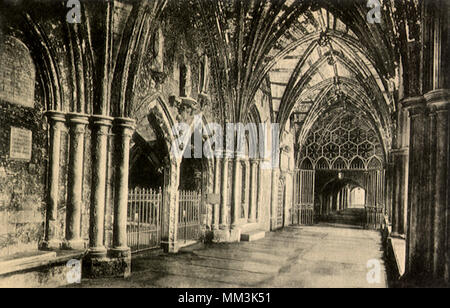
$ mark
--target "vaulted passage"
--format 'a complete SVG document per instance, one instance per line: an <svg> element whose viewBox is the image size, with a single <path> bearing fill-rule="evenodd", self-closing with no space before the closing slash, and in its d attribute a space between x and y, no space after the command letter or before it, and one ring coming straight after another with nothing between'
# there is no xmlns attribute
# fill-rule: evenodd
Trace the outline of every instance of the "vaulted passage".
<svg viewBox="0 0 450 308"><path fill-rule="evenodd" d="M191 288L274 288L286 287L323 288L387 288L387 275L384 263L382 260L381 237L378 232L341 227L331 227L324 224L300 229L291 227L268 235L264 239L248 243L243 242L230 244L198 246L187 250L183 250L181 254L172 256L161 254L145 255L133 261L133 275L130 279L106 280L93 280L83 283L80 287L168 287ZM356 246L363 247L356 253L348 253ZM368 274L371 279L367 279Z"/></svg>
<svg viewBox="0 0 450 308"><path fill-rule="evenodd" d="M56 286L67 284L65 262L91 280L84 286L125 284L149 286L338 286L359 287L371 286L375 267L388 274L376 287L448 286L449 282L449 100L449 0L390 1L336 0L192 0L34 1L1 1L0 11L0 286L26 280L32 286L46 280L37 274L43 265ZM121 278L116 281L98 280L105 277Z"/></svg>

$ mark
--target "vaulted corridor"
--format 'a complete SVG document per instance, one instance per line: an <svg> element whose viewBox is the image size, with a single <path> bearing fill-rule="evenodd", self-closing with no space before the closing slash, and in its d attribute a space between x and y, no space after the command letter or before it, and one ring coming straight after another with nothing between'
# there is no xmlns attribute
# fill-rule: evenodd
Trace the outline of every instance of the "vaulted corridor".
<svg viewBox="0 0 450 308"><path fill-rule="evenodd" d="M64 285L87 279L82 286L263 286L268 287L307 286L388 287L384 273L384 261L396 286L450 286L450 75L449 0L114 0L0 1L0 285L40 286L53 283ZM380 277L380 284L367 282Z"/></svg>
<svg viewBox="0 0 450 308"><path fill-rule="evenodd" d="M250 243L246 242L227 244L216 244L196 247L184 250L179 255L152 254L136 258L132 263L132 278L113 280L104 279L96 280L85 280L78 287L151 287L210 288L243 288L247 287L276 288L288 287L293 288L327 288L331 287L346 288L387 288L387 280L383 257L381 238L378 232L351 227L322 224L314 227L291 227L269 234L266 238ZM380 263L378 277L371 276L369 272L373 269L370 261ZM373 280L367 279L368 274Z"/></svg>

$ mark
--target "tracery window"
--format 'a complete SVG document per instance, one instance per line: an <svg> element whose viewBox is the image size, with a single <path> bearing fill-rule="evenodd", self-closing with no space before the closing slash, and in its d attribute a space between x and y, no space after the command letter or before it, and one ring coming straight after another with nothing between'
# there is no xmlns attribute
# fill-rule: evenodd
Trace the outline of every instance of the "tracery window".
<svg viewBox="0 0 450 308"><path fill-rule="evenodd" d="M353 114L348 112L343 115L338 112L334 112L321 118L314 124L307 137L305 143L301 148L300 166L305 166L312 164L315 169L352 170L380 169L383 165L384 157L382 146L379 138L376 132L362 116Z"/></svg>

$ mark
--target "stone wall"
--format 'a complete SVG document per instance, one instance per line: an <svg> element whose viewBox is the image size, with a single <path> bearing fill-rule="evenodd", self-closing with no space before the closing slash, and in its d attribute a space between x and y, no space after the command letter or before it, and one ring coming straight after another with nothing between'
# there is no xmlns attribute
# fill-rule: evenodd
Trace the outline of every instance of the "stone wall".
<svg viewBox="0 0 450 308"><path fill-rule="evenodd" d="M44 117L41 97L36 95L34 108L25 107L0 100L0 256L37 248L38 242L42 239L45 217L45 198L47 155L47 130L46 121ZM31 161L10 159L10 134L12 126L32 131L32 150Z"/></svg>

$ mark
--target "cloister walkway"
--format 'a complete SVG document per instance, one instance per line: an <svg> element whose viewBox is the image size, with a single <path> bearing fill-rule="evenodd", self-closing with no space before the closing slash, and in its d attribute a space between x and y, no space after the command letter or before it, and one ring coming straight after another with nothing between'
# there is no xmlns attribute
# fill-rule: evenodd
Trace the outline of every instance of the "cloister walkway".
<svg viewBox="0 0 450 308"><path fill-rule="evenodd" d="M359 229L355 227L340 225L321 224L309 227L289 227L276 232L267 233L266 238L258 241L227 244L216 244L186 249L176 255L168 255L159 253L133 258L132 277L125 279L116 279L86 280L78 287L180 287L184 288L239 287L262 287L267 288L290 287L301 287L378 288L387 287L386 270L384 264L380 232ZM367 278L369 272L378 269L368 267L368 260L376 260L374 264L379 264L379 281L372 280L370 284Z"/></svg>

